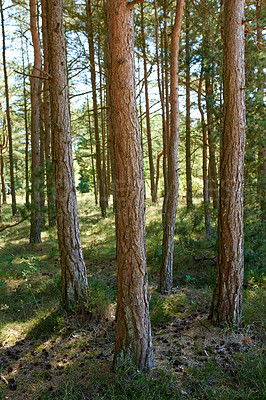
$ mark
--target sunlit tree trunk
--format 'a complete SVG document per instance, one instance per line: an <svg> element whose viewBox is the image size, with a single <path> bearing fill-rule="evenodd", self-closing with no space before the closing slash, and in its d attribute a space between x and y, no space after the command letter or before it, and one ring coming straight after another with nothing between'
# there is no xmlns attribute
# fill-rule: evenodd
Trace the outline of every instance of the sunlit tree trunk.
<svg viewBox="0 0 266 400"><path fill-rule="evenodd" d="M87 295L87 275L81 247L80 234L77 209L76 193L73 163L71 137L70 114L68 95L66 53L63 20L62 0L47 1L47 22L49 55L51 106L51 129L53 144L55 172L56 192L56 201L58 240L59 247L62 278L62 290L61 301L64 308L70 309L74 306L84 302Z"/></svg>
<svg viewBox="0 0 266 400"><path fill-rule="evenodd" d="M134 34L133 7L124 0L108 0L107 5L108 27L108 40L110 56L110 84L112 137L114 142L114 152L116 164L116 183L117 199L116 214L117 236L117 261L118 265L117 278L117 319L116 342L114 360L114 366L117 367L125 362L131 362L140 369L149 371L154 365L151 335L148 298L148 279L146 263L144 192L144 175L136 96L134 54Z"/></svg>
<svg viewBox="0 0 266 400"><path fill-rule="evenodd" d="M32 155L31 170L31 220L30 243L41 243L41 224L40 201L40 135L39 130L40 108L40 82L42 65L40 40L39 36L38 19L36 0L30 0L30 24L34 54L34 64L31 79L31 151Z"/></svg>
<svg viewBox="0 0 266 400"><path fill-rule="evenodd" d="M5 86L6 108L7 127L8 133L9 156L10 172L11 198L12 196L12 216L16 216L17 212L16 199L15 189L14 172L13 149L12 129L11 124L10 111L9 94L8 77L6 63L6 57L5 34L4 19L3 8L3 4L2 0L0 0L0 11L1 15L2 33L2 46L3 64L4 76Z"/></svg>
<svg viewBox="0 0 266 400"><path fill-rule="evenodd" d="M159 290L163 293L171 290L173 281L173 265L174 243L175 224L179 185L178 162L177 158L178 154L179 124L179 111L178 88L178 73L179 51L179 44L180 36L184 5L184 0L176 0L176 12L174 25L171 37L170 76L170 95L171 115L170 134L168 152L168 194L166 206L166 210L163 233L162 256L162 264L160 274Z"/></svg>
<svg viewBox="0 0 266 400"><path fill-rule="evenodd" d="M245 59L244 52L245 48L244 25L244 12L245 0L224 0L224 127L221 148L220 195L218 226L218 251L217 274L209 318L216 324L231 323L239 323L241 319L242 303L242 294L244 263L243 213L243 182L245 135Z"/></svg>

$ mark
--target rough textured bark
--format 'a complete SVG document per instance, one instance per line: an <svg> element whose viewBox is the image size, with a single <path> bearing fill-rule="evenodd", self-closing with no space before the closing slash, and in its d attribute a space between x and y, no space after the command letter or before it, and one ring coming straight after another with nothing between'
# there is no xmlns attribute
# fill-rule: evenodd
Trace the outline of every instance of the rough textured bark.
<svg viewBox="0 0 266 400"><path fill-rule="evenodd" d="M140 369L149 371L154 364L152 346L148 296L148 279L146 263L144 194L144 175L136 97L134 54L134 34L133 7L124 0L108 0L107 4L109 49L110 53L110 79L111 117L116 165L116 178L117 200L116 212L117 234L117 260L118 264L117 279L117 321L116 342L114 360L114 366L116 367L125 362L131 362Z"/></svg>
<svg viewBox="0 0 266 400"><path fill-rule="evenodd" d="M171 37L170 73L170 95L171 115L170 134L168 152L168 195L167 200L163 234L162 255L162 264L160 274L159 290L164 293L172 289L173 271L174 235L175 229L175 223L178 195L179 184L178 163L177 157L178 153L179 125L179 110L178 87L178 73L179 43L184 5L184 0L176 0L176 12L174 25Z"/></svg>
<svg viewBox="0 0 266 400"><path fill-rule="evenodd" d="M8 145L8 137L6 125L6 120L4 116L3 121L3 137L2 142L0 145L0 168L1 180L0 199L1 197L1 193L2 191L3 200L3 204L6 204L7 200L6 199L6 191L4 173L4 153L6 152ZM0 104L0 108L1 110L1 106ZM2 201L1 199L1 203L2 205Z"/></svg>
<svg viewBox="0 0 266 400"><path fill-rule="evenodd" d="M82 253L77 208L71 139L70 114L68 96L66 54L63 20L62 5L62 0L47 1L47 23L48 33L50 80L51 106L51 128L53 144L56 188L56 204L58 236L62 277L62 292L61 301L64 308L69 309L75 305L82 303L86 299L87 289L87 275Z"/></svg>
<svg viewBox="0 0 266 400"><path fill-rule="evenodd" d="M56 216L55 193L55 183L53 163L52 159L51 144L51 132L50 109L50 103L49 82L48 75L49 71L48 48L47 28L46 5L46 0L41 0L42 14L42 28L44 63L43 67L44 73L43 98L43 109L45 132L45 159L46 177L47 195L48 217L48 222L50 227L56 225Z"/></svg>
<svg viewBox="0 0 266 400"><path fill-rule="evenodd" d="M10 175L11 194L12 198L12 216L16 216L17 212L16 199L15 189L14 172L13 149L12 130L10 114L9 93L8 79L6 63L6 53L5 38L4 17L3 13L2 0L0 0L0 11L1 15L2 33L2 46L3 64L4 76L5 86L6 108L7 127L9 143L9 153Z"/></svg>
<svg viewBox="0 0 266 400"><path fill-rule="evenodd" d="M243 212L243 181L245 134L245 75L244 52L245 43L244 38L244 10L245 0L224 0L224 7L224 124L221 151L220 190L220 200L218 226L218 251L217 274L209 318L217 324L240 322L242 306L242 292L244 265Z"/></svg>
<svg viewBox="0 0 266 400"><path fill-rule="evenodd" d="M148 149L149 161L150 177L151 191L152 201L154 204L157 200L157 194L155 182L155 172L153 158L152 142L151 133L150 117L149 102L148 80L147 75L147 65L146 44L145 40L144 19L144 7L141 3L141 23L142 45L143 62L144 76L145 97L146 117L146 127L147 133Z"/></svg>
<svg viewBox="0 0 266 400"><path fill-rule="evenodd" d="M186 203L188 208L192 207L193 203L192 198L192 184L191 161L191 131L190 108L191 107L190 100L190 57L191 59L190 52L190 0L186 0L185 20L186 24L185 39L186 63L186 123L186 183L187 187L186 194Z"/></svg>
<svg viewBox="0 0 266 400"><path fill-rule="evenodd" d="M34 51L34 64L30 81L31 81L31 151L32 155L31 170L31 219L30 242L33 243L41 243L41 224L40 201L40 148L39 144L40 138L39 129L40 107L40 81L42 64L40 40L38 30L38 20L36 0L30 0L30 26Z"/></svg>
<svg viewBox="0 0 266 400"><path fill-rule="evenodd" d="M106 196L104 182L101 159L101 150L99 129L98 114L97 98L96 77L95 65L94 50L94 42L92 22L91 0L86 0L87 25L89 48L90 70L91 76L91 80L93 99L94 123L95 134L96 146L96 168L99 185L100 203L101 212L103 217L106 217L106 211L108 200Z"/></svg>

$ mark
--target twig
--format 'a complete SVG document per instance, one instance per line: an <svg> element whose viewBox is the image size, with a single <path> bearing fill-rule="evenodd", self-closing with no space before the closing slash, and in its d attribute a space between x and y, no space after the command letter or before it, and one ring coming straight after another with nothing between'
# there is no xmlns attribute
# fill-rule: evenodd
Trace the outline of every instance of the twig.
<svg viewBox="0 0 266 400"><path fill-rule="evenodd" d="M29 216L25 218L20 221L15 223L16 224L6 226L1 229L0 228L0 232L4 231L6 229L17 226L18 225L23 222L29 218Z"/></svg>

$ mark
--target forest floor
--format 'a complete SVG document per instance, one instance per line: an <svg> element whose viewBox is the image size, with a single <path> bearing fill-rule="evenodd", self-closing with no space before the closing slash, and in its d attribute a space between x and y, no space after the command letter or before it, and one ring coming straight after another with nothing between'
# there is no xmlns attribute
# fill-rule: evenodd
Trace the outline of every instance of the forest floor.
<svg viewBox="0 0 266 400"><path fill-rule="evenodd" d="M137 371L130 365L124 365L114 375L112 366L115 338L116 275L114 215L110 213L103 221L98 210L85 195L81 195L79 201L81 234L85 260L88 273L90 293L86 309L78 309L67 315L60 307L60 272L56 228L46 228L42 235L42 244L29 244L29 220L12 227L15 221L8 218L10 206L4 208L4 220L0 226L0 358L1 367L0 399L21 400L49 400L108 399L112 400L199 399L253 399L261 400L266 398L265 383L265 294L263 273L259 267L256 274L249 265L245 281L243 321L241 328L232 326L221 328L215 327L207 320L215 275L215 253L216 239L207 239L202 232L203 221L200 208L189 213L180 204L178 213L175 246L174 290L164 297L156 291L160 264L162 234L160 220L160 205L154 206L148 203L146 223L150 302L153 342L156 365L149 376Z"/></svg>

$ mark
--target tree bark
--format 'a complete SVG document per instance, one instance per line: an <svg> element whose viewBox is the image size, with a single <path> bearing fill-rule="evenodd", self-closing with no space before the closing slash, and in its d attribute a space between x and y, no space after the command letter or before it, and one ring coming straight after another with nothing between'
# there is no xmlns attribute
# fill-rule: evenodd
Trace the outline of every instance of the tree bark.
<svg viewBox="0 0 266 400"><path fill-rule="evenodd" d="M221 150L220 191L220 200L218 224L218 251L217 274L209 318L216 324L233 323L237 324L241 321L243 276L244 268L243 207L243 181L245 134L245 73L244 52L245 48L244 25L244 10L245 0L224 0L224 7L224 125Z"/></svg>
<svg viewBox="0 0 266 400"><path fill-rule="evenodd" d="M7 149L8 145L8 135L6 131L7 130L6 125L6 120L4 115L3 122L3 139L1 144L0 145L0 169L1 179L1 183L0 198L1 198L1 193L2 191L3 199L3 204L6 204L7 200L6 199L6 191L4 175L4 154ZM2 204L2 200L1 199L1 204ZM0 108L1 110L1 105Z"/></svg>
<svg viewBox="0 0 266 400"><path fill-rule="evenodd" d="M31 150L32 154L31 171L31 219L30 242L33 243L41 243L41 224L40 201L40 143L39 145L40 137L39 129L40 109L40 80L42 64L40 40L38 30L38 20L36 0L30 0L30 26L34 51L34 64L31 79Z"/></svg>
<svg viewBox="0 0 266 400"><path fill-rule="evenodd" d="M77 209L76 194L73 163L71 139L70 112L69 108L68 95L66 53L64 33L62 4L63 0L47 1L47 22L49 53L49 65L51 78L50 82L51 104L51 128L53 144L55 172L56 192L56 204L58 236L62 277L62 290L61 301L64 308L69 309L78 304L82 304L86 298L87 294L87 279L86 270L81 247L80 234Z"/></svg>
<svg viewBox="0 0 266 400"><path fill-rule="evenodd" d="M190 100L190 57L191 59L190 52L190 0L186 0L185 20L186 24L185 39L186 63L186 123L186 183L187 187L186 196L186 200L187 208L191 208L193 206L192 195L192 184L191 161L191 130L190 107L191 107Z"/></svg>
<svg viewBox="0 0 266 400"><path fill-rule="evenodd" d="M136 96L134 54L134 15L133 6L124 0L108 0L107 4L108 26L108 34L110 63L111 128L113 132L114 150L116 165L116 181L117 201L116 212L117 234L117 261L118 265L117 278L117 319L116 342L114 360L114 368L126 362L132 362L137 368L149 371L154 364L152 346L148 296L148 279L146 263L144 192L144 174Z"/></svg>
<svg viewBox="0 0 266 400"><path fill-rule="evenodd" d="M178 164L177 158L178 154L179 124L179 110L178 87L178 72L179 50L179 44L180 36L184 5L184 0L176 0L176 12L173 30L171 37L170 82L170 95L171 115L170 134L168 152L168 194L166 206L165 223L164 223L162 251L162 264L160 274L159 290L163 293L171 290L173 279L173 265L174 239L176 212L177 207L179 183Z"/></svg>
<svg viewBox="0 0 266 400"><path fill-rule="evenodd" d="M4 20L3 7L3 2L4 1L0 0L1 23L2 25L2 46L3 64L4 76L5 86L6 108L7 128L8 132L9 150L10 177L11 192L12 202L12 216L16 216L17 212L16 199L15 189L14 172L13 149L12 130L10 114L9 93L8 79L6 63L6 57L5 34Z"/></svg>

